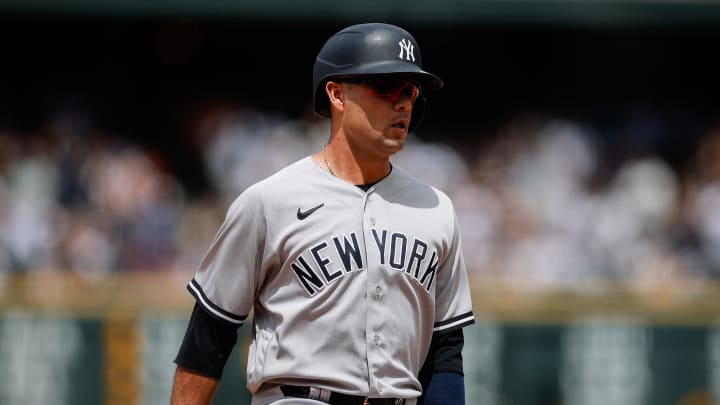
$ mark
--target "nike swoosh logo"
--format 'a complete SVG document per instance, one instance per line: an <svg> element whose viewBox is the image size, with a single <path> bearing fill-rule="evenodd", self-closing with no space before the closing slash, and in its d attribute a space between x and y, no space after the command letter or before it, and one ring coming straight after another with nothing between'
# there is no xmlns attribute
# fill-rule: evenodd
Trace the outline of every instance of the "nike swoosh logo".
<svg viewBox="0 0 720 405"><path fill-rule="evenodd" d="M313 213L319 209L323 206L324 206L324 203L322 203L318 205L305 211L301 211L300 207L299 209L298 207L297 214L297 219L302 220L306 218Z"/></svg>

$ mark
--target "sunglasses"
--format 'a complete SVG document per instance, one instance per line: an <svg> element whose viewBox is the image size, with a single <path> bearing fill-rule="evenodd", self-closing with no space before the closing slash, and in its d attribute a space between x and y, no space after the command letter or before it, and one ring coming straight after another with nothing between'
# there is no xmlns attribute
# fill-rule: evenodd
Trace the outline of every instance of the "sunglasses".
<svg viewBox="0 0 720 405"><path fill-rule="evenodd" d="M417 82L403 78L371 78L353 77L351 78L339 79L335 81L341 82L361 84L365 85L368 89L369 93L374 96L393 103L397 102L401 97L405 96L409 98L412 104L415 102L420 93L420 86Z"/></svg>

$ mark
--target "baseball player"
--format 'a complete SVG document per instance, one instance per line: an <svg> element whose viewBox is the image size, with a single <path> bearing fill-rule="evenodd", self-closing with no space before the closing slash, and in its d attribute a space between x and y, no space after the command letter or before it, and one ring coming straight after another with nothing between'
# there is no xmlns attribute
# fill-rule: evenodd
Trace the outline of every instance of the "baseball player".
<svg viewBox="0 0 720 405"><path fill-rule="evenodd" d="M443 86L442 79L422 69L420 50L413 36L402 28L390 24L372 23L349 26L330 37L317 55L313 73L315 113L331 119L330 141L318 152L300 160L244 190L230 206L225 219L188 287L196 301L185 337L175 361L178 365L173 385L172 404L210 404L235 341L237 328L244 323L253 309L252 339L248 354L247 383L254 405L277 404L464 404L464 386L462 365L463 327L474 323L468 281L461 250L460 232L452 203L445 194L391 164L390 156L401 150L407 137L422 118L426 94Z"/></svg>

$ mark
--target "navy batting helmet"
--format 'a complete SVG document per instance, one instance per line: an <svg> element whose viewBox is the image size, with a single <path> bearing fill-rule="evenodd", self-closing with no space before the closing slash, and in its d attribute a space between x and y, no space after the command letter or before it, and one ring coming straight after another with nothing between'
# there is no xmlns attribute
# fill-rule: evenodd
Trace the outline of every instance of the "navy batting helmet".
<svg viewBox="0 0 720 405"><path fill-rule="evenodd" d="M421 94L416 101L409 129L413 130L422 118L425 107L424 93L443 87L443 81L437 76L423 70L420 50L414 37L404 29L393 25L382 23L367 23L346 27L328 39L317 55L313 71L314 92L313 96L314 110L319 116L330 117L329 103L325 90L325 83L332 78L338 76L354 76L400 74L409 76L420 84Z"/></svg>

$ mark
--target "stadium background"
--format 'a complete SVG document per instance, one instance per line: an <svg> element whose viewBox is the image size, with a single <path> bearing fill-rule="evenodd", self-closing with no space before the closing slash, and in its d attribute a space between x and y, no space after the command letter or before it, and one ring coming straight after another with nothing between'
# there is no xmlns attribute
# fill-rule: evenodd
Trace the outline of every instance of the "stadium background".
<svg viewBox="0 0 720 405"><path fill-rule="evenodd" d="M720 38L720 3L672 1L365 1L95 1L1 0L0 5L0 404L167 404L173 369L172 361L192 303L184 287L234 194L282 165L317 149L327 137L326 123L309 114L312 60L324 40L344 25L362 21L387 21L407 27L421 43L426 68L446 79L446 87L431 99L427 117L398 162L454 196L461 217L478 325L467 330L466 363L468 404L500 405L705 405L720 397L720 292L716 285L720 262L720 153L718 123L717 43ZM215 403L246 403L242 360L249 329L245 326Z"/></svg>

